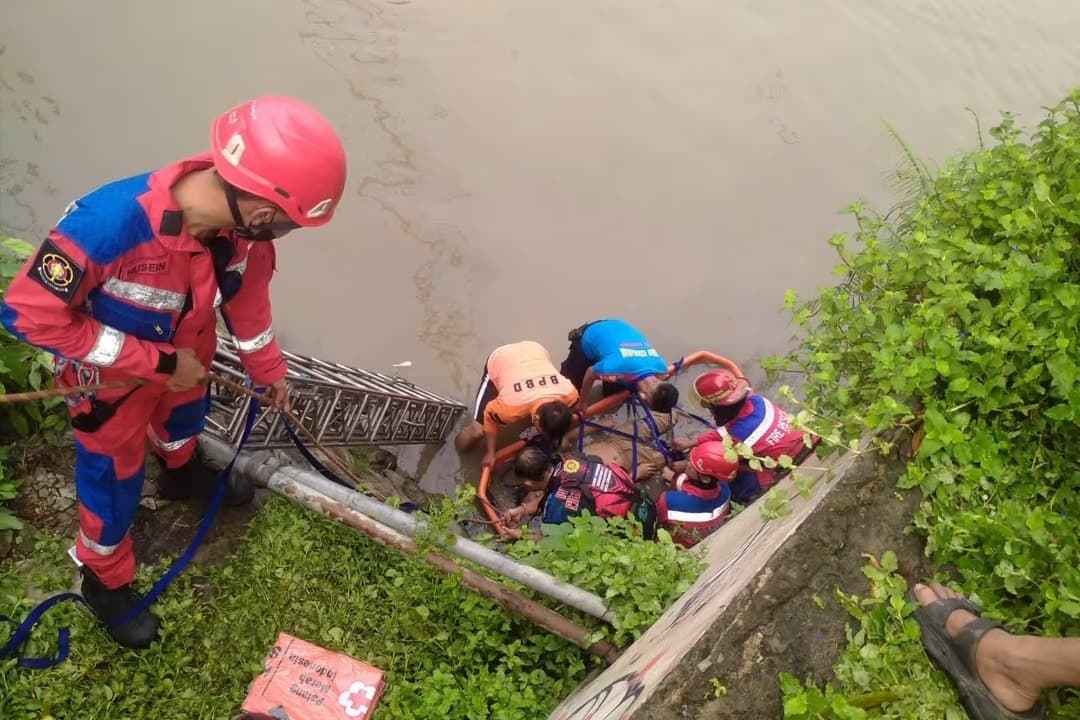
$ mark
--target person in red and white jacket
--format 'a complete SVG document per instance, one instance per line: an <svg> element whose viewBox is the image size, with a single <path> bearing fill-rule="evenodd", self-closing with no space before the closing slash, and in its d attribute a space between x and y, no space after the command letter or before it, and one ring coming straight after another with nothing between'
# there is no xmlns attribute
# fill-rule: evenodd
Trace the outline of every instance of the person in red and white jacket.
<svg viewBox="0 0 1080 720"><path fill-rule="evenodd" d="M275 267L274 239L296 228L323 225L331 219L343 192L346 173L344 148L337 133L324 117L302 101L265 95L227 111L211 127L211 152L183 160L157 170L107 184L74 201L4 294L0 321L13 335L56 355L56 383L59 387L138 380L141 385L70 396L68 403L75 435L80 524L75 553L83 565L82 595L101 620L126 616L142 599L131 587L135 566L130 529L141 497L147 436L164 470L158 488L163 495L179 498L212 485L213 474L195 458L196 437L203 428L210 401L204 381L216 350L216 321L219 308L237 342L243 365L256 385L266 387L270 404L287 409L286 365L272 328L269 283ZM115 641L130 647L147 647L157 635L157 618L145 611L123 625L108 625ZM248 484L232 484L226 499L235 504L250 501L254 489Z"/></svg>
<svg viewBox="0 0 1080 720"><path fill-rule="evenodd" d="M675 473L669 468L664 468L664 476L672 487L659 495L656 502L658 525L670 533L674 542L689 549L724 524L730 513L731 489L728 484L737 478L739 462L728 460L724 442L710 440L691 449L685 472Z"/></svg>
<svg viewBox="0 0 1080 720"><path fill-rule="evenodd" d="M705 442L728 439L733 444L741 443L749 446L756 457L779 461L782 456L790 457L794 465L798 465L809 456L820 439L792 426L791 414L767 398L752 392L749 381L725 369L718 369L704 373L695 380L692 391L701 405L710 411L717 426L691 439L677 439L672 442L673 449L685 451ZM775 483L785 472L772 469L757 471L759 483L758 494ZM749 500L736 498L737 503ZM743 471L753 472L744 466Z"/></svg>

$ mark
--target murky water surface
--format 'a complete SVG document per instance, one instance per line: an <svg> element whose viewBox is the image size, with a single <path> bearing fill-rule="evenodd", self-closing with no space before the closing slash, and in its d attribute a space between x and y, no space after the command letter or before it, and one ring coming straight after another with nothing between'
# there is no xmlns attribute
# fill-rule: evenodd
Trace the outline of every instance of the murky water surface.
<svg viewBox="0 0 1080 720"><path fill-rule="evenodd" d="M674 0L656 4L633 0L477 0L461 3L408 0L257 0L133 3L122 0L7 0L0 19L0 227L37 241L72 198L110 179L146 170L207 147L209 118L224 108L263 91L295 94L317 105L342 129L352 165L346 200L333 226L282 240L273 295L278 331L291 350L382 371L409 359L408 378L464 400L473 392L482 361L493 345L525 338L538 339L561 358L567 329L599 316L619 314L640 325L669 358L706 347L756 370L755 359L786 347L791 332L780 306L785 288L808 291L829 281L834 258L824 240L846 224L836 211L860 195L887 204L886 176L900 161L886 121L920 154L935 161L974 143L973 109L987 124L1005 107L1032 121L1078 81L1080 3L1057 0L817 0ZM428 484L444 482L454 453L442 452Z"/></svg>

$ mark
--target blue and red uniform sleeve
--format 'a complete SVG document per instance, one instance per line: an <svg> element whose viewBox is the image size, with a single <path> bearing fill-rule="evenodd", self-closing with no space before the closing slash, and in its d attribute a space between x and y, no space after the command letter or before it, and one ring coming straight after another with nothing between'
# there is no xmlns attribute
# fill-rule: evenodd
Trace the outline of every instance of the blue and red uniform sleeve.
<svg viewBox="0 0 1080 720"><path fill-rule="evenodd" d="M286 374L287 366L273 331L269 286L276 263L276 251L271 241L251 241L248 248L247 264L239 292L223 306L230 329L237 342L240 358L245 369L257 385L270 385L284 378Z"/></svg>
<svg viewBox="0 0 1080 720"><path fill-rule="evenodd" d="M14 278L4 295L0 321L17 338L65 358L116 370L135 377L163 380L175 370L175 350L171 345L143 340L101 323L84 311L88 294L103 283L111 267L93 262L74 241L54 229L36 253Z"/></svg>

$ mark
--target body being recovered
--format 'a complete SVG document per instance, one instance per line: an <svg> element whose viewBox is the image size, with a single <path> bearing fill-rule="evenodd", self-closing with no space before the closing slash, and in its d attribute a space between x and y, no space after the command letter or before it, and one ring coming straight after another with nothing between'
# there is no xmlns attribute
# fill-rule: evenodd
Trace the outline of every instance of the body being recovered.
<svg viewBox="0 0 1080 720"><path fill-rule="evenodd" d="M12 282L0 310L0 322L18 338L55 354L58 387L140 378L144 385L70 397L68 403L75 429L76 477L80 515L77 555L109 588L130 584L135 568L129 531L141 495L146 437L169 469L190 461L209 406L205 387L170 393L164 384L176 367L175 348L191 348L208 368L216 350L216 313L219 306L238 342L244 365L256 384L269 385L285 377L286 366L271 329L269 283L275 261L274 244L222 237L206 245L190 235L170 188L184 175L213 165L209 154L101 187L72 204L36 254Z"/></svg>
<svg viewBox="0 0 1080 720"><path fill-rule="evenodd" d="M593 428L594 436L583 448L590 454L599 457L606 463L614 463L628 471L636 474L635 481L640 481L652 477L661 470L667 461L657 447L657 441L671 429L673 423L670 414L652 414L652 424L641 417L629 420L612 428L616 433ZM563 447L569 449L575 443L577 438L568 436ZM634 466L635 442L633 438L636 432L636 448L637 462L636 473Z"/></svg>
<svg viewBox="0 0 1080 720"><path fill-rule="evenodd" d="M665 457L655 446L653 427L662 434L670 429L672 421L668 415L654 415L651 423L639 417L614 428L618 433L603 432L585 447L585 454L571 451L555 464L549 485L538 505L541 522L547 524L563 523L585 511L602 518L635 516L642 522L646 537L653 537L657 527L668 529L674 542L689 548L720 527L729 516L731 492L726 483L715 483L705 488L680 480L669 487L656 477L665 464ZM630 474L633 463L635 423L637 436L637 484Z"/></svg>
<svg viewBox="0 0 1080 720"><path fill-rule="evenodd" d="M666 459L656 446L657 438L653 428L662 436L671 429L673 422L670 415L652 414L652 423L640 417L615 427L618 434L602 431L586 448L587 452L608 464L629 472L633 465L635 423L637 439L637 482L646 484L639 486L639 491L648 492L655 497L656 525L669 531L675 543L689 548L720 527L728 519L733 489L725 483L717 483L704 487L678 479L669 486L654 478L665 466ZM654 482L661 482L657 488Z"/></svg>

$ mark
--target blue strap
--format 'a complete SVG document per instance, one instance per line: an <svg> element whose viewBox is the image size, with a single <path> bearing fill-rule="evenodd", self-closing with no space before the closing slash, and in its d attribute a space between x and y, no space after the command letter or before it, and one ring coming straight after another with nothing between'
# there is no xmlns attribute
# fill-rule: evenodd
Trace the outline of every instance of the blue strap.
<svg viewBox="0 0 1080 720"><path fill-rule="evenodd" d="M602 431L606 434L612 435L630 440L635 440L635 435L616 428L607 426L602 424L591 421L584 421L584 424L590 427L593 427Z"/></svg>
<svg viewBox="0 0 1080 720"><path fill-rule="evenodd" d="M227 489L229 475L242 448L247 441L258 416L258 402L250 399L247 420L235 455L218 476L211 502L196 534L183 554L154 586L138 605L119 618L107 622L114 626L126 624L150 607L169 585L189 564L211 528L222 503ZM37 605L21 623L6 617L0 618L17 626L16 630L0 650L0 658L15 654L26 641L37 624L47 611L66 601L86 602L81 594L68 592L51 596ZM68 658L70 647L70 628L64 627L58 631L58 651L56 657L18 658L18 666L29 669L47 669L62 663Z"/></svg>
<svg viewBox="0 0 1080 720"><path fill-rule="evenodd" d="M352 484L345 481L340 478L324 465L314 456L296 433L289 422L285 421L283 417L285 428L290 439L307 462L320 474L332 481L347 488L354 489Z"/></svg>
<svg viewBox="0 0 1080 720"><path fill-rule="evenodd" d="M643 412L642 417L652 434L653 438L652 444L668 462L679 459L677 451L673 450L663 438L663 434L660 430L650 410L638 396L632 395L630 399L631 404L634 409L635 440L637 436L637 409L640 407Z"/></svg>
<svg viewBox="0 0 1080 720"><path fill-rule="evenodd" d="M0 659L14 654L28 639L34 627L48 610L60 603L71 600L86 604L80 593L64 592L49 597L36 606L21 623L7 616L0 616L1 620L16 626L16 630L0 650ZM18 658L18 666L31 669L45 669L55 666L68 658L69 650L70 630L66 627L60 629L58 635L58 652L55 658L40 657L36 658Z"/></svg>
<svg viewBox="0 0 1080 720"><path fill-rule="evenodd" d="M330 480L351 490L358 490L352 484L341 479L322 463L318 460L294 430L289 422L285 421L285 428L290 439L307 462L320 474ZM420 506L409 501L404 501L399 504L398 509L411 513L419 510Z"/></svg>
<svg viewBox="0 0 1080 720"><path fill-rule="evenodd" d="M152 588L143 599L141 603L119 618L108 623L113 626L124 625L149 608L153 603L167 588L172 581L183 572L193 558L212 526L225 496L231 471L241 450L246 443L257 420L259 403L252 397L248 402L248 413L244 428L236 452L226 467L219 473L212 498L206 513L196 533L184 553Z"/></svg>
<svg viewBox="0 0 1080 720"><path fill-rule="evenodd" d="M650 443L668 462L684 459L683 453L674 449L666 442L652 413L644 402L633 393L628 401L633 423L633 431L630 433L589 420L582 420L579 425L578 450L584 452L585 426L596 428L605 433L630 440L632 453L631 476L636 478L638 461L638 444L640 440L638 429L639 408L642 412L639 418L645 421L654 438ZM711 427L712 423L690 413L683 413ZM674 438L674 417L672 412L669 433L670 437ZM676 362L676 367L681 366L682 359Z"/></svg>

